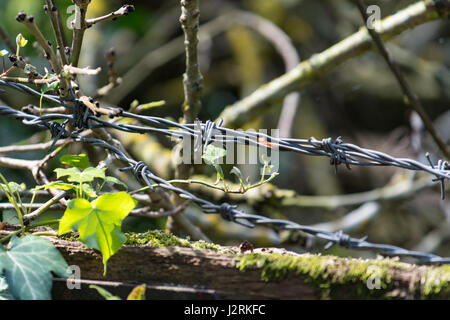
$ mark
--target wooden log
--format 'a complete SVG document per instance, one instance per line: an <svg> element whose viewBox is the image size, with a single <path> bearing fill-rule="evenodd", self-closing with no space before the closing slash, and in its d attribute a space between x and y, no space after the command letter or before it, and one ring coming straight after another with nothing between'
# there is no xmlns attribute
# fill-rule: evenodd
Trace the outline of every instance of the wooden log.
<svg viewBox="0 0 450 320"><path fill-rule="evenodd" d="M101 256L98 252L85 248L82 243L62 240L53 238L52 242L65 258L69 265L80 266L83 285L81 290L68 290L64 280L56 279L53 293L55 299L86 299L101 298L96 291L88 288L88 283L99 284L124 299L133 286L144 283L148 285L147 298L156 299L259 299L380 298L448 298L450 294L448 282L450 278L450 268L446 266L421 266L399 262L395 259L380 259L368 260L306 254L301 255L281 249L268 248L258 249L241 254L237 247L222 247L218 250L197 249L188 247L173 247L125 246L108 261L107 275L103 277L103 268ZM247 266L244 271L239 270L239 260L241 267Z"/></svg>
<svg viewBox="0 0 450 320"><path fill-rule="evenodd" d="M136 285L147 284L146 298L151 299L360 299L386 298L405 299L428 299L433 298L446 299L450 298L450 265L418 265L401 262L396 258L358 259L305 253L299 254L278 248L261 248L253 249L251 245L245 242L239 247L224 247L203 242L191 242L160 231L150 231L142 234L127 234L127 245L123 246L108 262L106 275L102 275L104 271L101 253L87 248L80 241L68 241L75 238L70 236L65 239L54 237L47 237L62 254L69 265L80 267L80 289L69 289L67 280L55 278L52 295L54 299L104 299L96 290L89 288L91 284L99 286L124 299ZM0 235L7 235L18 227L9 225L6 230L0 230ZM39 227L34 231L46 231L45 227ZM74 279L69 279L69 283L73 284Z"/></svg>

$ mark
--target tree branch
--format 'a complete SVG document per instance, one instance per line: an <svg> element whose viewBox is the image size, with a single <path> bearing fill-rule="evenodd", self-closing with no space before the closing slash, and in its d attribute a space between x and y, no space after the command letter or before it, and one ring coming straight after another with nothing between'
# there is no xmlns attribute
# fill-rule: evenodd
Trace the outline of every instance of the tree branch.
<svg viewBox="0 0 450 320"><path fill-rule="evenodd" d="M404 94L407 98L407 106L408 106L419 115L424 124L426 129L432 137L444 156L448 159L450 159L450 153L448 147L439 136L436 131L431 120L417 97L412 91L402 73L385 46L379 34L372 28L367 28L367 29L375 44L384 59L394 75ZM358 8L365 23L369 20L369 18L362 0L352 0Z"/></svg>
<svg viewBox="0 0 450 320"><path fill-rule="evenodd" d="M7 46L11 53L12 51L12 53L16 52L16 47L15 45L7 33L0 24L0 37Z"/></svg>
<svg viewBox="0 0 450 320"><path fill-rule="evenodd" d="M45 53L45 57L49 60L54 72L60 74L62 66L58 62L54 53L50 46L49 42L45 39L43 35L35 23L35 20L33 16L27 16L25 12L21 11L16 17L17 21L24 24L35 36L37 40L43 49Z"/></svg>
<svg viewBox="0 0 450 320"><path fill-rule="evenodd" d="M75 19L72 23L73 29L73 38L71 50L71 64L75 67L79 66L78 65L81 49L83 41L84 33L87 28L86 17L86 13L91 0L72 0L75 4Z"/></svg>
<svg viewBox="0 0 450 320"><path fill-rule="evenodd" d="M226 108L219 117L224 119L224 126L240 127L261 114L266 109L270 106L269 102L305 87L328 73L339 65L348 60L374 49L374 44L366 28L364 28L324 51L318 54L313 55L310 59L302 62L296 68L280 77L275 79L259 88L249 96ZM411 29L418 25L444 17L449 15L450 10L449 6L438 6L437 1L424 0L414 4L382 20L377 27L377 32L381 37L383 41L387 41L406 30Z"/></svg>
<svg viewBox="0 0 450 320"><path fill-rule="evenodd" d="M62 65L68 65L68 59L65 48L66 46L66 42L64 33L64 29L62 27L61 18L58 9L54 0L46 0L46 5L43 7L49 17L52 24L52 27L57 44L57 49L59 52Z"/></svg>
<svg viewBox="0 0 450 320"><path fill-rule="evenodd" d="M135 9L133 5L123 5L121 8L109 14L99 17L91 19L86 20L86 24L87 28L91 27L91 26L100 22L107 21L111 20L114 21L120 16L126 16L130 13L134 11L135 11Z"/></svg>
<svg viewBox="0 0 450 320"><path fill-rule="evenodd" d="M203 79L199 67L197 46L198 48L198 36L200 12L199 7L199 0L181 0L181 6L182 12L180 20L185 37L186 67L186 71L183 77L185 99L183 109L185 123L192 123L196 118L201 106L200 97L200 93L203 87Z"/></svg>

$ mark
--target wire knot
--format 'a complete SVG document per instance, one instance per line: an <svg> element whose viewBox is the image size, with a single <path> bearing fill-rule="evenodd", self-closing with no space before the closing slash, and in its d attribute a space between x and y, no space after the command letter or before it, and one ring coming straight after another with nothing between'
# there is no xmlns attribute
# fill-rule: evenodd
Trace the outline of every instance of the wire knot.
<svg viewBox="0 0 450 320"><path fill-rule="evenodd" d="M343 143L341 136L340 136L333 141L331 137L322 139L320 142L312 138L308 141L313 145L320 148L324 151L329 154L330 158L330 164L335 166L335 174L338 170L338 165L345 163L346 167L350 170L350 166L348 162L348 157L345 151L337 146Z"/></svg>
<svg viewBox="0 0 450 320"><path fill-rule="evenodd" d="M221 204L218 210L222 218L228 221L234 222L235 220L235 211L234 211L237 207L236 205L232 205L226 202Z"/></svg>
<svg viewBox="0 0 450 320"><path fill-rule="evenodd" d="M144 184L144 183L153 191L154 189L150 180L147 175L148 175L147 171L150 172L148 167L146 163L142 161L140 161L135 164L128 167L122 168L118 170L123 171L127 171L132 170L134 176L135 176L139 183Z"/></svg>
<svg viewBox="0 0 450 320"><path fill-rule="evenodd" d="M335 239L327 243L325 247L326 250L330 248L335 244L339 244L339 246L346 248L352 248L355 246L355 242L360 243L366 240L367 236L362 237L364 238L358 239L352 239L350 235L346 234L341 230L340 230L332 234L335 238Z"/></svg>
<svg viewBox="0 0 450 320"><path fill-rule="evenodd" d="M53 141L48 151L48 152L52 151L54 146L56 143L63 135L66 132L65 127L68 122L68 119L61 124L56 122L47 123L49 122L44 122L44 124L48 129L50 132L52 139L53 137Z"/></svg>
<svg viewBox="0 0 450 320"><path fill-rule="evenodd" d="M81 130L91 128L91 126L89 116L93 115L90 109L85 106L81 101L77 100L76 101L75 111L73 115L73 120L72 122L74 126L75 127Z"/></svg>
<svg viewBox="0 0 450 320"><path fill-rule="evenodd" d="M432 169L435 169L439 171L443 171L447 170L450 166L448 162L440 159L437 164L438 165L434 166L431 160L430 154L428 153L427 152L426 157ZM441 199L444 200L445 198L445 177L436 174L436 178L431 181L435 182L439 181L441 185Z"/></svg>
<svg viewBox="0 0 450 320"><path fill-rule="evenodd" d="M211 142L214 137L214 130L217 130L223 123L223 119L220 119L217 124L213 121L209 120L207 120L203 127L200 122L197 122L197 126L200 136L196 136L195 149L196 152L200 147L202 142L204 143L203 152L205 152L208 146Z"/></svg>

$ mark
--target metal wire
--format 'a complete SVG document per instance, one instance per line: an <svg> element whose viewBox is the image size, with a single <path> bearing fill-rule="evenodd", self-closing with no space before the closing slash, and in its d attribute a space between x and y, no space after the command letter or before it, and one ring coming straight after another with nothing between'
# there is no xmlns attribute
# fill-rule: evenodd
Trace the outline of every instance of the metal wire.
<svg viewBox="0 0 450 320"><path fill-rule="evenodd" d="M443 195L444 181L450 179L450 171L449 164L445 161L439 160L437 165L433 165L428 155L429 166L410 159L396 158L378 151L365 149L352 144L343 143L341 138L334 140L328 138L320 141L313 138L307 140L301 139L281 139L260 133L243 132L221 127L221 123L215 124L210 121L204 124L199 122L185 125L161 118L137 115L124 111L121 116L134 119L153 127L113 123L94 116L87 108L82 109L80 104L73 100L78 110L73 115L49 114L40 117L22 112L6 106L0 106L0 115L12 117L22 120L24 124L50 130L55 143L60 138L67 138L101 147L110 151L120 160L128 164L122 171L131 171L141 183L145 184L152 188L153 182L162 188L176 193L181 197L192 201L201 207L206 214L220 214L223 219L251 228L257 225L264 225L279 230L300 230L316 238L327 241L326 249L335 244L349 249L360 250L370 250L389 256L406 256L415 258L424 263L450 263L450 258L444 258L433 254L409 250L386 244L376 244L366 241L366 237L361 239L353 238L341 231L335 232L324 231L316 228L281 219L272 219L259 215L249 214L237 209L237 206L228 203L216 204L195 195L186 190L174 186L164 179L152 173L144 162L132 159L119 149L100 139L82 137L79 133L85 128L111 128L127 132L144 133L152 132L179 138L190 136L198 139L206 145L212 142L233 142L239 144L253 145L317 156L326 156L330 158L330 163L336 167L340 164L353 165L371 165L394 166L410 170L424 171L436 176L435 181L441 182ZM79 131L71 132L65 129L69 121L78 125ZM9 82L0 81L0 85L7 83L11 87L35 95L41 93L28 91L20 86L11 86ZM49 101L65 106L61 101L50 97ZM61 124L54 120L62 120Z"/></svg>

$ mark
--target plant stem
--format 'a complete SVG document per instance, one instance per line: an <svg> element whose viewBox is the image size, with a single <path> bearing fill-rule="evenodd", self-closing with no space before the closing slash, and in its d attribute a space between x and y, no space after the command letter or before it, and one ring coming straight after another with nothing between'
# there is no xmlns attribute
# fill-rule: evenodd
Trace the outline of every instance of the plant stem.
<svg viewBox="0 0 450 320"><path fill-rule="evenodd" d="M34 228L41 226L43 226L55 224L60 222L60 219L56 219L58 220L50 220L42 222L40 222L30 226L24 227L0 239L0 243L6 242L8 240L14 236L27 231Z"/></svg>

